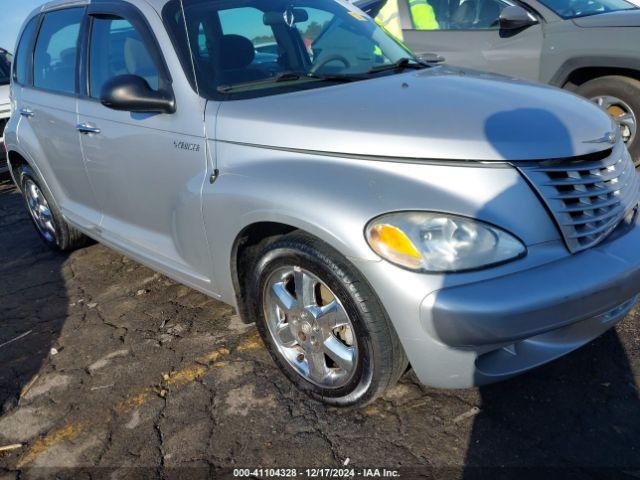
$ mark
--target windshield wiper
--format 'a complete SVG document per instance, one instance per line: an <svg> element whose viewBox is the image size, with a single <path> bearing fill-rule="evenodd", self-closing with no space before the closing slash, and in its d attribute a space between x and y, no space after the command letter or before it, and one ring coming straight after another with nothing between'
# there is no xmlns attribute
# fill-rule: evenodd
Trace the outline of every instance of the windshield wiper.
<svg viewBox="0 0 640 480"><path fill-rule="evenodd" d="M284 82L300 80L304 76L295 72L280 72L278 75L261 80L230 85L222 85L217 87L217 90L222 93L226 93L238 89L250 88L256 86L260 86Z"/></svg>
<svg viewBox="0 0 640 480"><path fill-rule="evenodd" d="M261 80L230 85L222 85L217 88L218 92L223 93L228 93L234 90L268 85L276 83L295 81L307 78L315 80L339 82L348 82L358 80L363 78L353 75L323 75L308 73L301 73L290 71L281 72L275 76Z"/></svg>
<svg viewBox="0 0 640 480"><path fill-rule="evenodd" d="M368 74L375 73L387 71L401 71L408 68L416 69L420 69L428 67L429 65L425 63L418 60L406 57L404 57L393 63L373 67L367 71Z"/></svg>
<svg viewBox="0 0 640 480"><path fill-rule="evenodd" d="M342 82L349 82L361 80L366 79L362 75L352 74L327 74L325 75L309 73L305 75L307 78L311 78L323 81Z"/></svg>

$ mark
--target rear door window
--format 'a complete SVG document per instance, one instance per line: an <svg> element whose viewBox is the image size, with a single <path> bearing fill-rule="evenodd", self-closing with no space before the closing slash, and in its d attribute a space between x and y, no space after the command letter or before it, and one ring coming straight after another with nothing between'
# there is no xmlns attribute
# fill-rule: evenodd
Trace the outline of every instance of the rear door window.
<svg viewBox="0 0 640 480"><path fill-rule="evenodd" d="M34 55L34 86L41 89L70 94L75 93L78 40L84 9L76 8L55 11L45 14L36 45Z"/></svg>
<svg viewBox="0 0 640 480"><path fill-rule="evenodd" d="M14 61L14 71L15 79L19 84L26 85L29 83L29 77L28 73L30 66L30 61L32 50L32 42L38 25L39 17L36 16L29 21L22 34Z"/></svg>

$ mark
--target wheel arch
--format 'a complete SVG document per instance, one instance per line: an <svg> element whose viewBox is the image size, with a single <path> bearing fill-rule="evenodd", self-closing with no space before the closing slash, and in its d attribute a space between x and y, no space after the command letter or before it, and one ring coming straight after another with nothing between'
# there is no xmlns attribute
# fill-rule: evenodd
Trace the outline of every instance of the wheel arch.
<svg viewBox="0 0 640 480"><path fill-rule="evenodd" d="M13 148L9 148L7 152L7 159L10 175L11 175L16 186L20 189L20 182L18 176L18 172L20 167L26 166L33 170L42 182L45 183L46 188L50 190L36 164L25 154Z"/></svg>
<svg viewBox="0 0 640 480"><path fill-rule="evenodd" d="M255 218L245 224L233 240L230 253L229 269L235 304L242 320L245 323L251 323L244 310L243 291L244 274L248 272L253 260L251 253L253 247L268 239L274 239L295 232L300 232L325 243L347 258L352 260L357 257L365 259L364 254L356 255L356 248L339 235L330 234L316 225L309 224L302 219L290 218L270 218L266 215ZM378 260L377 256L371 252L371 258Z"/></svg>
<svg viewBox="0 0 640 480"><path fill-rule="evenodd" d="M600 77L614 75L624 76L640 80L640 59L621 58L613 57L581 57L568 60L561 66L549 82L550 84L570 90L574 90L581 85L586 82Z"/></svg>
<svg viewBox="0 0 640 480"><path fill-rule="evenodd" d="M563 87L569 90L574 90L578 87L587 82L594 79L609 76L619 76L631 78L636 80L640 80L640 70L637 70L625 68L601 67L587 67L575 70L567 79Z"/></svg>
<svg viewBox="0 0 640 480"><path fill-rule="evenodd" d="M237 309L241 319L245 323L251 323L246 307L243 296L243 284L245 280L244 275L246 272L245 268L242 264L251 261L250 255L251 249L266 239L279 237L300 229L288 224L272 221L259 221L247 225L239 232L234 241L231 249L230 266L231 277L236 301Z"/></svg>
<svg viewBox="0 0 640 480"><path fill-rule="evenodd" d="M49 192L54 200L58 201L52 193L52 190L50 185L38 164L33 158L33 157L23 150L14 145L8 145L7 155L7 159L10 173L15 183L19 188L19 180L17 177L17 171L20 166L28 166L38 177L38 179Z"/></svg>

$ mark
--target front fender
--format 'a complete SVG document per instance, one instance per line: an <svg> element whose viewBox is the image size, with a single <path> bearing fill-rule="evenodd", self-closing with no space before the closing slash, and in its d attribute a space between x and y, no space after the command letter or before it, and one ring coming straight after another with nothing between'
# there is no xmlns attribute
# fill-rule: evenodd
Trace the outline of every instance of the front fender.
<svg viewBox="0 0 640 480"><path fill-rule="evenodd" d="M371 219L385 213L406 210L431 210L458 214L480 219L500 226L515 234L529 245L560 239L557 230L541 204L516 170L505 164L498 166L405 163L316 155L218 142L215 147L220 175L214 184L206 184L203 193L203 214L214 263L214 274L223 300L236 303L230 261L237 236L245 227L258 222L276 222L306 231L327 243L356 263L381 261L369 247L364 236L364 228Z"/></svg>

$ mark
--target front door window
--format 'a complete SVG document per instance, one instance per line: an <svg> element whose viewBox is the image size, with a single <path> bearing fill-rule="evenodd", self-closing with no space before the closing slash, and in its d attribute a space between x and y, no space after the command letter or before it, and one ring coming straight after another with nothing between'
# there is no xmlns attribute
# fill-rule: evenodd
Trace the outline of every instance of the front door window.
<svg viewBox="0 0 640 480"><path fill-rule="evenodd" d="M116 18L102 18L96 17L93 21L89 63L90 95L95 98L99 98L102 87L107 80L120 75L136 75L145 79L151 88L155 90L159 90L159 72L141 35L128 20Z"/></svg>

